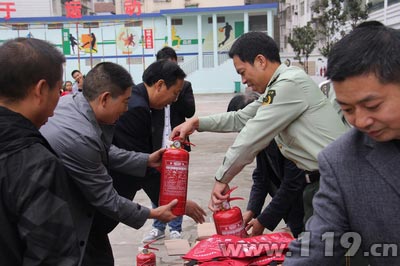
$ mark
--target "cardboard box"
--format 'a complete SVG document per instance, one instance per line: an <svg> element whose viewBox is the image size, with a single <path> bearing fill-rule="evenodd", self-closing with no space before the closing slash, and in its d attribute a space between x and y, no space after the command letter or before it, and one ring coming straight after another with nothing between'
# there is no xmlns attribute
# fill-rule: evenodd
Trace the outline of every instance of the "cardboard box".
<svg viewBox="0 0 400 266"><path fill-rule="evenodd" d="M215 234L216 234L216 231L214 223L209 222L211 223L207 223L199 224L197 226L197 236L198 234L197 240L201 240L206 239L210 237Z"/></svg>

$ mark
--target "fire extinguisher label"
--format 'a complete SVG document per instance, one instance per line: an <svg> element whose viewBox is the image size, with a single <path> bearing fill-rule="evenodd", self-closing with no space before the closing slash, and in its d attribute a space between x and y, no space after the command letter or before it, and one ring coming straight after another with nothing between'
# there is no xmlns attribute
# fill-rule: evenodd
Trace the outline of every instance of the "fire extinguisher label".
<svg viewBox="0 0 400 266"><path fill-rule="evenodd" d="M168 178L163 179L165 183L163 188L168 188L168 190L164 190L165 194L172 196L178 196L183 194L181 193L185 193L187 185L188 166L188 162L184 161L166 160L165 169L165 174Z"/></svg>
<svg viewBox="0 0 400 266"><path fill-rule="evenodd" d="M235 224L224 225L220 225L221 233L223 235L236 235L240 236L244 228L244 226L242 222L239 222Z"/></svg>

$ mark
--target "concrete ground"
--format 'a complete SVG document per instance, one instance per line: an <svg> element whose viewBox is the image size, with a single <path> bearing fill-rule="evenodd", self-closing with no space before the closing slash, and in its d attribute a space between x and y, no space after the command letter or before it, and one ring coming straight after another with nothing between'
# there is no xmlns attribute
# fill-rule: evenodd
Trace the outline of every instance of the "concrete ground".
<svg viewBox="0 0 400 266"><path fill-rule="evenodd" d="M190 154L189 180L188 187L188 198L195 201L207 211L207 221L211 221L212 214L207 208L210 197L211 190L214 183L214 175L223 159L225 153L236 137L237 133L224 133L196 132L190 136L191 142L195 144ZM151 230L152 220L148 220L143 227L138 230L133 229L123 224L119 224L114 231L110 232L110 237L115 259L115 266L131 266L136 265L136 256L138 252L138 247L142 246L141 241L144 235ZM230 100L235 94L195 94L196 108L196 112L195 116L202 116L226 111L227 106ZM241 201L235 201L233 204L240 207L244 212L252 183L251 175L255 165L254 161L253 163L245 167L242 172L235 177L229 185L239 187L232 195L244 197L247 200ZM183 265L183 261L180 256L168 256L167 251L162 240L152 245L160 250L156 252L158 266L162 266ZM197 224L190 218L184 215L183 224L183 238L188 240L191 245L194 243L197 237ZM133 200L151 208L150 201L144 192L140 191ZM325 79L321 77L312 77L317 84ZM284 223L282 222L276 229L284 227ZM165 236L168 240L168 229ZM267 198L267 203L271 200Z"/></svg>

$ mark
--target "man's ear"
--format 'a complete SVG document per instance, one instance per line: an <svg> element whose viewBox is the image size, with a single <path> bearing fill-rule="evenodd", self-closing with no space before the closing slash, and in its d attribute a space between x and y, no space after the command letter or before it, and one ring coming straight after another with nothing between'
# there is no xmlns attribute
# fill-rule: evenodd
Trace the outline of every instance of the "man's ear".
<svg viewBox="0 0 400 266"><path fill-rule="evenodd" d="M34 87L32 93L36 101L37 99L38 103L41 103L43 101L44 97L48 97L49 86L46 80L42 79L41 79L32 87Z"/></svg>
<svg viewBox="0 0 400 266"><path fill-rule="evenodd" d="M259 66L263 68L265 68L268 64L268 60L265 58L266 57L260 54L259 54L255 57L254 64L254 65L258 67Z"/></svg>
<svg viewBox="0 0 400 266"><path fill-rule="evenodd" d="M104 108L105 108L107 103L111 98L111 93L107 91L106 91L102 93L98 96L98 101L100 105Z"/></svg>
<svg viewBox="0 0 400 266"><path fill-rule="evenodd" d="M166 82L162 79L161 79L156 82L156 86L157 92L160 92L162 88L165 83Z"/></svg>

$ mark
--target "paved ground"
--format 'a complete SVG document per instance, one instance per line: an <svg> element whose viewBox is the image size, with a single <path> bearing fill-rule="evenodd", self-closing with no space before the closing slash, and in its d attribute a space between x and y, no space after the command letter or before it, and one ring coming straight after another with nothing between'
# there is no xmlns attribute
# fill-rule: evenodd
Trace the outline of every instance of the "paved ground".
<svg viewBox="0 0 400 266"><path fill-rule="evenodd" d="M211 189L214 181L213 177L217 169L220 164L227 149L234 140L236 133L223 133L196 132L191 137L191 142L195 144L190 154L190 160L188 198L192 199L207 210L208 216L207 218L210 222L211 213L207 208L210 196ZM149 220L141 229L135 230L121 223L110 235L111 242L113 248L116 266L131 266L136 265L136 258L137 252L144 234L150 231L152 220ZM233 94L201 94L195 95L196 103L196 116L206 115L221 112L225 112L229 101L235 95ZM254 167L254 163L244 168L242 172L231 182L232 187L234 185L240 186L233 195L248 198L251 184L251 174ZM183 265L182 259L178 256L168 256L162 240L159 244L154 246L160 249L156 253L158 266L175 265ZM190 244L194 243L197 236L197 227L193 220L184 216L183 225L183 238L188 240ZM134 200L146 206L150 206L150 202L145 193L141 190L136 196ZM243 212L248 201L235 201L235 205L240 206ZM313 77L317 84L324 79L320 77ZM283 222L277 228L284 227Z"/></svg>

